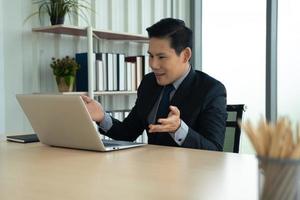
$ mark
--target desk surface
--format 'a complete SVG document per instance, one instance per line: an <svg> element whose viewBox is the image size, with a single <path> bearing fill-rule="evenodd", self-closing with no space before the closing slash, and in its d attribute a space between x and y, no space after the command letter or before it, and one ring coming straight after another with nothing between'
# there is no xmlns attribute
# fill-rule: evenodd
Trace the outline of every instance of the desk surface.
<svg viewBox="0 0 300 200"><path fill-rule="evenodd" d="M23 199L21 200L74 199L140 199L164 199L196 199L207 200L221 199L236 200L257 199L257 162L255 156L197 150L149 145L142 147L105 153L50 147L39 143L31 144L23 144L4 142L0 142L0 200L6 200Z"/></svg>

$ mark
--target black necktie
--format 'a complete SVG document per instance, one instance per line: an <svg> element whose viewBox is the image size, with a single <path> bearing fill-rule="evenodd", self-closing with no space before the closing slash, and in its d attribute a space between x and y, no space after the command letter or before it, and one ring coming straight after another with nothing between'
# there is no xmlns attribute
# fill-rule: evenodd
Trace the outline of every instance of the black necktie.
<svg viewBox="0 0 300 200"><path fill-rule="evenodd" d="M165 86L163 90L163 92L159 106L157 111L156 118L155 122L157 123L157 120L160 118L166 118L168 116L170 103L170 93L175 89L173 85L172 84L168 84L170 85Z"/></svg>

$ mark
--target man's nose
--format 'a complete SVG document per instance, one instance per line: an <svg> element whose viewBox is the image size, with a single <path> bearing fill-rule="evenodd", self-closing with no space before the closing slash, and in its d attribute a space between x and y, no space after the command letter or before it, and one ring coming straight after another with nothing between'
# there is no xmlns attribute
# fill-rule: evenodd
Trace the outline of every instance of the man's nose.
<svg viewBox="0 0 300 200"><path fill-rule="evenodd" d="M153 58L149 60L149 66L153 69L158 69L159 68L159 64L157 60L158 59Z"/></svg>

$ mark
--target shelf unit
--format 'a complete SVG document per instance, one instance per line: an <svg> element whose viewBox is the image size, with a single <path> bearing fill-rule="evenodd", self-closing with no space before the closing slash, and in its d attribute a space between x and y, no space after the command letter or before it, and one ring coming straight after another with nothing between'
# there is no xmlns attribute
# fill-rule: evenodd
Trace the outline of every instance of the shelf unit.
<svg viewBox="0 0 300 200"><path fill-rule="evenodd" d="M92 98L96 96L114 96L119 95L117 96L124 95L136 95L137 91L94 91L93 85L94 79L95 67L95 63L93 59L93 36L97 39L102 39L114 41L119 41L143 43L148 43L148 37L138 34L133 34L122 32L116 32L105 30L98 30L91 27L82 27L66 25L53 25L55 26L50 26L34 28L31 30L34 32L54 34L76 36L87 37L88 57L88 92L64 92L61 94L72 95L87 95ZM146 136L140 136L137 141L144 142ZM123 109L121 110L116 110L110 111L111 113L116 112L122 112L127 111Z"/></svg>
<svg viewBox="0 0 300 200"><path fill-rule="evenodd" d="M88 95L92 98L96 95L125 95L136 94L136 91L94 91L93 85L95 69L93 60L92 56L93 52L93 36L97 39L103 39L115 41L124 41L133 42L148 43L148 37L140 34L133 34L122 32L116 32L105 30L100 30L94 29L90 26L86 27L81 27L66 25L53 25L55 26L50 26L34 28L31 30L34 32L38 32L56 34L87 37L88 55ZM71 92L69 93L63 93L66 94L87 94L86 92Z"/></svg>
<svg viewBox="0 0 300 200"><path fill-rule="evenodd" d="M129 41L147 43L149 39L145 36L140 34L133 34L122 32L116 32L105 30L93 29L90 27L92 29L93 34L97 37L101 39L114 40ZM34 28L31 30L34 32L40 32L57 34L61 34L75 36L87 36L87 30L89 27L81 27L66 25L52 25L54 26L49 26Z"/></svg>
<svg viewBox="0 0 300 200"><path fill-rule="evenodd" d="M95 91L94 94L95 96L110 95L132 95L137 94L137 91ZM86 95L89 93L87 92L64 92L61 94L74 95Z"/></svg>

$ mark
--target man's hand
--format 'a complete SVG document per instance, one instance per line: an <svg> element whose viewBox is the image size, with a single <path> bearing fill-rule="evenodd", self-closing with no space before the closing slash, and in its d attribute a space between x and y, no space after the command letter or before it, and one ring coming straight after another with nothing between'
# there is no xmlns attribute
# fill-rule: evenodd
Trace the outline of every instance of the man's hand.
<svg viewBox="0 0 300 200"><path fill-rule="evenodd" d="M81 97L85 103L87 109L92 119L93 120L97 122L101 122L104 118L104 112L101 104L98 102L94 100L87 96L83 95L81 95Z"/></svg>
<svg viewBox="0 0 300 200"><path fill-rule="evenodd" d="M162 118L158 119L158 122L161 124L150 124L149 127L149 133L162 132L169 132L173 133L177 131L181 124L180 113L179 109L175 106L171 106L169 107L170 111L167 118Z"/></svg>

